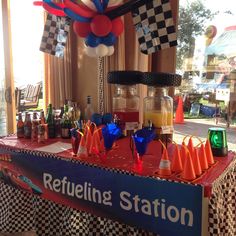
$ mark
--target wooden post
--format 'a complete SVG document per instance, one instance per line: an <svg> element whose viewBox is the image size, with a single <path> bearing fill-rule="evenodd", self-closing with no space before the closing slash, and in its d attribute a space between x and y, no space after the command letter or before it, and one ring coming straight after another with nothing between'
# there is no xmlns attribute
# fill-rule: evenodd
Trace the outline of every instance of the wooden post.
<svg viewBox="0 0 236 236"><path fill-rule="evenodd" d="M157 52L152 55L152 66L151 68L152 72L160 72L175 73L176 67L176 47L172 47L167 49L161 50ZM178 20L178 14L179 0L170 0L171 7L172 11L172 14L175 25L176 32L177 32ZM169 95L173 97L174 95L174 88L170 88L169 93Z"/></svg>

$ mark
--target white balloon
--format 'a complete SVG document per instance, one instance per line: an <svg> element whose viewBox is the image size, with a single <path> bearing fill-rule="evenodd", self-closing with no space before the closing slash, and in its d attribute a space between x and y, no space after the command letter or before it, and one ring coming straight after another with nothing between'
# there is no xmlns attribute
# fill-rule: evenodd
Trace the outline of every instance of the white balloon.
<svg viewBox="0 0 236 236"><path fill-rule="evenodd" d="M109 0L108 5L108 7L112 7L118 5L124 1L122 0Z"/></svg>
<svg viewBox="0 0 236 236"><path fill-rule="evenodd" d="M96 6L94 4L91 0L81 0L81 2L82 2L89 8L96 12L97 12Z"/></svg>
<svg viewBox="0 0 236 236"><path fill-rule="evenodd" d="M98 56L102 57L107 55L108 53L108 47L107 46L103 44L99 44L96 48L96 50L95 48L96 52L97 56Z"/></svg>
<svg viewBox="0 0 236 236"><path fill-rule="evenodd" d="M111 56L114 52L114 46L109 46L108 48L108 52L107 56Z"/></svg>
<svg viewBox="0 0 236 236"><path fill-rule="evenodd" d="M85 52L87 56L92 57L97 57L96 50L96 48L94 47L85 46Z"/></svg>

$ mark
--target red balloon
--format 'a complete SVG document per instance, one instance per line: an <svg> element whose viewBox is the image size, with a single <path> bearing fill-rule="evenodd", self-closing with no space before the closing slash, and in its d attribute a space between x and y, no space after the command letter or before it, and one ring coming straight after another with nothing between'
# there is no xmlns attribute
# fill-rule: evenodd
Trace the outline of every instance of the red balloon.
<svg viewBox="0 0 236 236"><path fill-rule="evenodd" d="M111 32L116 36L120 36L118 35L122 34L123 30L124 30L124 26L123 22L120 17L118 18L114 18L116 19L112 20L112 28Z"/></svg>
<svg viewBox="0 0 236 236"><path fill-rule="evenodd" d="M70 0L64 0L64 2L65 6L75 13L84 17L88 17L88 18L92 17L97 13L93 11L85 6L84 6L81 4L77 4Z"/></svg>
<svg viewBox="0 0 236 236"><path fill-rule="evenodd" d="M81 22L75 21L73 24L73 29L76 34L81 37L87 37L88 35L91 31L90 27L90 23L85 22Z"/></svg>
<svg viewBox="0 0 236 236"><path fill-rule="evenodd" d="M41 1L34 1L33 4L35 6L42 6L43 4L43 2Z"/></svg>
<svg viewBox="0 0 236 236"><path fill-rule="evenodd" d="M43 8L48 12L53 15L60 16L65 16L65 14L63 10L58 10L53 8L44 2L43 3Z"/></svg>
<svg viewBox="0 0 236 236"><path fill-rule="evenodd" d="M111 32L112 26L111 20L106 16L104 15L96 15L93 19L91 23L91 29L94 34L99 37L105 36L107 35Z"/></svg>

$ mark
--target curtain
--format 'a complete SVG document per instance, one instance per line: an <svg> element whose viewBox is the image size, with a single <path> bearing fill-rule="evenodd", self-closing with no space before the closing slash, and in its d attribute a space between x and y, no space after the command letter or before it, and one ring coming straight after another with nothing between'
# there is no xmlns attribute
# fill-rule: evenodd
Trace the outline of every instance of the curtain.
<svg viewBox="0 0 236 236"><path fill-rule="evenodd" d="M72 100L72 51L75 43L73 42L74 36L72 31L72 27L70 27L70 31L67 37L66 45L64 51L64 57L60 58L45 53L45 68L44 91L44 109L50 102L55 108L59 108L65 104L65 100ZM59 3L63 1L60 0L55 0Z"/></svg>
<svg viewBox="0 0 236 236"><path fill-rule="evenodd" d="M45 92L44 90L45 98L45 105L51 103L57 108L62 107L66 99L71 100L72 98L72 82L71 59L71 48L70 46L71 42L70 35L69 35L67 40L67 44L65 48L64 57L62 58L57 58L57 57L46 54L45 55Z"/></svg>

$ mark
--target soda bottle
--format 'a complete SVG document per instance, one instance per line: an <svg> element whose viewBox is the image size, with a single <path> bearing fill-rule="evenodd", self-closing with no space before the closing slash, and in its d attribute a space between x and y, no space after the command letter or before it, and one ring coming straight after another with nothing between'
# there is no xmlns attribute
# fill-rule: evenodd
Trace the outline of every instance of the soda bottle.
<svg viewBox="0 0 236 236"><path fill-rule="evenodd" d="M44 112L42 109L40 112L39 123L41 124L45 124L46 123L45 114L44 116Z"/></svg>
<svg viewBox="0 0 236 236"><path fill-rule="evenodd" d="M32 138L31 137L32 125L31 119L31 115L28 113L26 113L24 125L24 137L28 139Z"/></svg>
<svg viewBox="0 0 236 236"><path fill-rule="evenodd" d="M61 118L57 115L56 115L54 120L55 124L55 136L57 137L61 137Z"/></svg>
<svg viewBox="0 0 236 236"><path fill-rule="evenodd" d="M68 110L68 106L66 103L64 106L64 112L61 122L61 137L64 138L70 138L70 129L72 128L70 119L69 118Z"/></svg>
<svg viewBox="0 0 236 236"><path fill-rule="evenodd" d="M85 108L84 115L84 119L87 120L91 120L92 114L93 116L94 110L92 104L92 100L91 96L87 96L87 104Z"/></svg>
<svg viewBox="0 0 236 236"><path fill-rule="evenodd" d="M32 141L37 141L38 135L38 128L39 122L37 116L37 112L33 112L32 125L31 137Z"/></svg>
<svg viewBox="0 0 236 236"><path fill-rule="evenodd" d="M44 128L41 127L41 128L38 128L38 133L39 131L39 129L43 130L44 135L44 139L43 141L48 139L48 125L47 125L43 109L41 112L40 110L40 113L39 124L43 126ZM41 133L42 135L42 132ZM38 137L39 139L39 136Z"/></svg>
<svg viewBox="0 0 236 236"><path fill-rule="evenodd" d="M55 128L54 117L53 113L52 104L49 104L48 106L48 110L46 120L46 122L48 126L48 137L51 138L55 138Z"/></svg>
<svg viewBox="0 0 236 236"><path fill-rule="evenodd" d="M43 124L39 124L38 127L38 143L44 143L45 139L45 125Z"/></svg>
<svg viewBox="0 0 236 236"><path fill-rule="evenodd" d="M21 111L18 115L17 128L17 138L24 138L24 123L22 119L22 115Z"/></svg>

